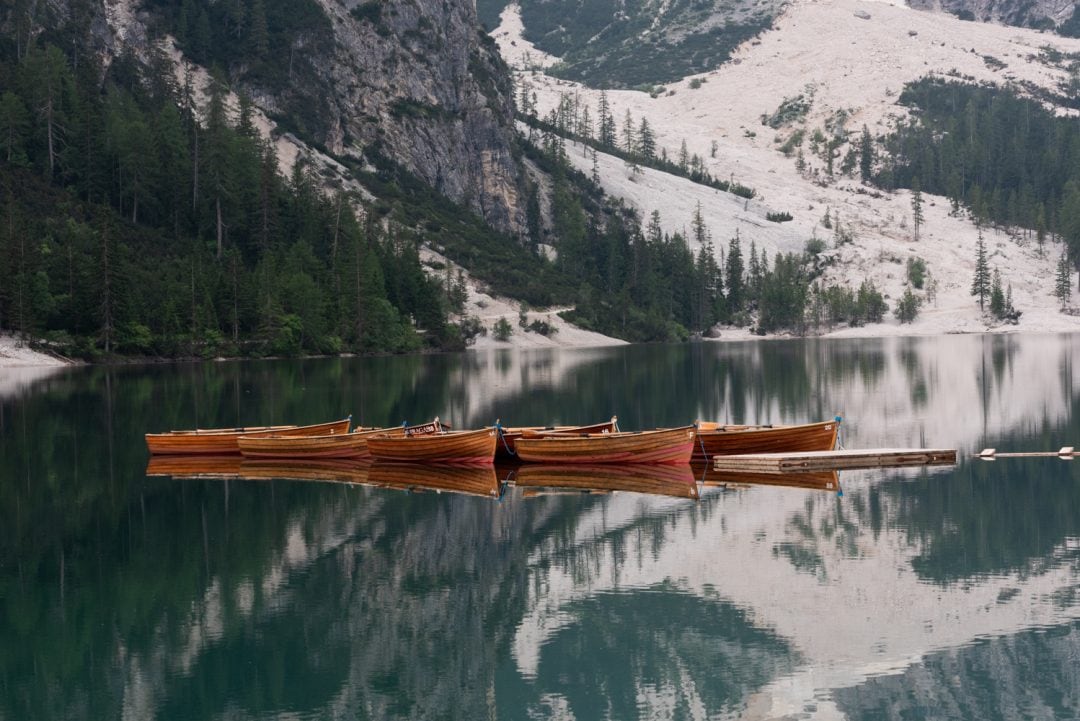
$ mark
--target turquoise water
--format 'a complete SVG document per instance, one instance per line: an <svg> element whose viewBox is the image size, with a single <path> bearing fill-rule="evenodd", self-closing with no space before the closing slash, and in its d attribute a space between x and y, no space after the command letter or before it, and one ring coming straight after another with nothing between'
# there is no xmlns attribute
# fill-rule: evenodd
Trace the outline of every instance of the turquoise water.
<svg viewBox="0 0 1080 721"><path fill-rule="evenodd" d="M1049 450L1080 443L1080 380L1071 373L1080 337L955 337L922 340L794 341L378 358L0 372L0 719L513 719L796 718L819 719L1072 719L1080 716L1080 483L1076 463L1056 459L972 461L978 449ZM956 468L841 473L841 491L761 485L735 478L699 487L698 499L638 493L535 493L515 485L513 468L494 471L499 497L267 478L146 476L145 432L185 427L320 421L348 415L369 426L440 418L456 425L593 422L617 413L623 428L681 425L698 418L742 422L799 422L842 416L847 447L924 446L959 448L963 458Z"/></svg>

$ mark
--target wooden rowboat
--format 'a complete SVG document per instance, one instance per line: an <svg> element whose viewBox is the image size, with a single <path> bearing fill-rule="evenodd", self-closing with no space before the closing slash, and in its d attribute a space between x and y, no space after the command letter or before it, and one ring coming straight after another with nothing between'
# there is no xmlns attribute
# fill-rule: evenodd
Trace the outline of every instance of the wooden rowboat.
<svg viewBox="0 0 1080 721"><path fill-rule="evenodd" d="M358 428L349 433L314 436L296 436L287 431L281 434L252 436L243 436L237 440L240 451L245 458L287 459L314 458L361 458L370 456L367 445L368 439L377 434L386 434L392 436L404 436L407 432L403 426L387 428Z"/></svg>
<svg viewBox="0 0 1080 721"><path fill-rule="evenodd" d="M385 488L414 492L419 491L448 492L494 498L500 497L502 487L492 467L466 464L386 463L377 461L370 469L368 480L370 484Z"/></svg>
<svg viewBox="0 0 1080 721"><path fill-rule="evenodd" d="M348 433L352 416L343 420L307 426L275 426L221 429L202 429L178 431L145 435L147 446L152 454L221 454L239 453L238 439L243 436L262 436L286 433L292 436L315 436Z"/></svg>
<svg viewBox="0 0 1080 721"><path fill-rule="evenodd" d="M785 426L781 425L724 425L699 421L694 448L694 458L705 459L718 455L727 455L780 452L826 451L835 449L840 422L834 420L817 423Z"/></svg>
<svg viewBox="0 0 1080 721"><path fill-rule="evenodd" d="M617 417L613 416L609 421L585 426L558 426L536 427L500 427L500 440L497 446L496 454L499 459L511 459L516 458L516 441L526 434L572 434L609 433L618 431Z"/></svg>
<svg viewBox="0 0 1080 721"><path fill-rule="evenodd" d="M695 475L690 465L646 464L621 464L561 465L524 465L515 473L514 482L516 486L523 489L526 497L542 495L550 489L571 490L590 493L615 491L668 496L697 500L699 496Z"/></svg>
<svg viewBox="0 0 1080 721"><path fill-rule="evenodd" d="M577 436L562 434L555 435L526 433L516 443L518 457L525 462L592 464L601 463L653 463L688 464L693 451L694 437L694 426L678 428L637 432L624 432L592 434Z"/></svg>
<svg viewBox="0 0 1080 721"><path fill-rule="evenodd" d="M420 435L395 436L388 434L376 434L369 437L367 443L369 452L376 460L400 462L439 462L493 465L498 433L493 426L473 431L455 431L431 433Z"/></svg>

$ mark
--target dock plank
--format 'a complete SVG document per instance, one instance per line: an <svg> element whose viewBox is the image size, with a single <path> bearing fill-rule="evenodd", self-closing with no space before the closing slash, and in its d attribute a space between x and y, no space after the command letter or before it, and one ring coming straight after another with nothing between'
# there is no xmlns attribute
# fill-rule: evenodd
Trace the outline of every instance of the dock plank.
<svg viewBox="0 0 1080 721"><path fill-rule="evenodd" d="M713 461L715 470L732 471L762 471L783 472L821 470L857 469L947 465L956 465L957 451L953 449L903 449L883 448L787 453L774 453L716 456Z"/></svg>

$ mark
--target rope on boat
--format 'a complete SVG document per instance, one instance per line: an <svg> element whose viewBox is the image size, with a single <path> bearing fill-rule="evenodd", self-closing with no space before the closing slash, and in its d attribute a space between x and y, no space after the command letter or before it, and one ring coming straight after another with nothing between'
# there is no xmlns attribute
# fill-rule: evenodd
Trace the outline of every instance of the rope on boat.
<svg viewBox="0 0 1080 721"><path fill-rule="evenodd" d="M707 461L709 457L705 450L703 440L699 432L698 434L699 425L696 420L694 424L695 434L698 440L701 449L702 455L705 459Z"/></svg>
<svg viewBox="0 0 1080 721"><path fill-rule="evenodd" d="M516 456L516 451L511 449L505 439L504 431L499 420L496 420L495 426L498 436L503 445L504 448L509 455Z"/></svg>
<svg viewBox="0 0 1080 721"><path fill-rule="evenodd" d="M837 433L837 446L838 450L843 450L845 449L842 441L842 437L841 433L842 429L842 416L836 415L834 419L838 426Z"/></svg>

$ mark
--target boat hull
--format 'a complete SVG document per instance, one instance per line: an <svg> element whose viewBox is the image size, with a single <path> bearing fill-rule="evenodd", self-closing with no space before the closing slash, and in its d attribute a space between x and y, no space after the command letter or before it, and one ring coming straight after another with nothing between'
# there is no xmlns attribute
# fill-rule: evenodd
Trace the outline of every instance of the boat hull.
<svg viewBox="0 0 1080 721"><path fill-rule="evenodd" d="M522 461L545 463L599 464L616 463L645 463L686 464L690 462L694 443L694 428L690 426L682 428L626 433L593 434L582 437L566 435L525 435L516 442L517 455Z"/></svg>
<svg viewBox="0 0 1080 721"><path fill-rule="evenodd" d="M493 427L473 431L456 431L414 436L396 437L385 434L378 434L368 439L368 450L375 460L397 462L441 462L490 465L494 463L497 433Z"/></svg>
<svg viewBox="0 0 1080 721"><path fill-rule="evenodd" d="M358 458L370 457L367 442L372 435L381 434L404 437L406 431L401 427L361 430L350 433L315 436L294 436L288 433L277 435L255 436L244 436L238 439L239 450L245 458L274 459L309 459Z"/></svg>
<svg viewBox="0 0 1080 721"><path fill-rule="evenodd" d="M836 420L817 423L786 426L721 426L714 430L701 429L696 432L694 451L694 459L706 459L718 455L729 455L759 453L825 451L835 449L840 424Z"/></svg>
<svg viewBox="0 0 1080 721"><path fill-rule="evenodd" d="M516 448L517 440L527 434L533 435L542 434L575 434L608 433L617 431L617 421L613 416L611 420L601 423L585 426L514 427L501 429L500 439L496 451L496 457L503 460L517 459Z"/></svg>
<svg viewBox="0 0 1080 721"><path fill-rule="evenodd" d="M244 436L255 437L288 434L292 436L311 436L347 434L352 420L343 420L307 426L275 426L250 428L216 429L185 431L171 431L166 433L145 435L147 446L151 454L159 455L176 454L203 454L218 455L240 453L238 439Z"/></svg>

